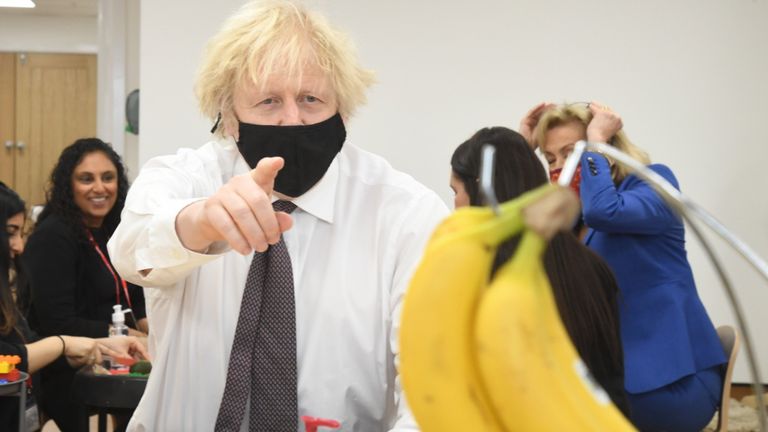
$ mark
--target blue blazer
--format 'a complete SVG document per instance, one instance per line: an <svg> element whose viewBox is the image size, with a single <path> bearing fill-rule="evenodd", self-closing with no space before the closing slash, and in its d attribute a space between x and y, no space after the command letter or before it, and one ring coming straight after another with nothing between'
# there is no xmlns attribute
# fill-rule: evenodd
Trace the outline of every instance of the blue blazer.
<svg viewBox="0 0 768 432"><path fill-rule="evenodd" d="M635 175L627 176L617 188L612 179L608 162L601 154L587 152L582 156L580 190L584 222L589 228L585 240L586 244L604 258L614 272L620 289L619 311L625 366L625 387L628 393L643 393L662 387L686 376L727 361L715 329L698 295L684 245L684 226L681 218L669 208L650 186ZM679 189L678 183L671 170L663 165L655 164L648 167Z"/></svg>

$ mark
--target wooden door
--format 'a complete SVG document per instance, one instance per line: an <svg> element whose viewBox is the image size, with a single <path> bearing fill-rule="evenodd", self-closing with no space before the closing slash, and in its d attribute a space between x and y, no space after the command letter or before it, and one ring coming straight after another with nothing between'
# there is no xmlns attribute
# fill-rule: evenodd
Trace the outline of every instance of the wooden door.
<svg viewBox="0 0 768 432"><path fill-rule="evenodd" d="M63 149L77 139L96 136L96 99L97 83L96 56L88 54L16 54L16 67L15 152L14 188L27 202L29 206L45 203L44 193L51 170Z"/></svg>
<svg viewBox="0 0 768 432"><path fill-rule="evenodd" d="M10 187L14 187L14 157L15 135L15 69L16 55L13 53L0 53L0 181L6 184Z"/></svg>

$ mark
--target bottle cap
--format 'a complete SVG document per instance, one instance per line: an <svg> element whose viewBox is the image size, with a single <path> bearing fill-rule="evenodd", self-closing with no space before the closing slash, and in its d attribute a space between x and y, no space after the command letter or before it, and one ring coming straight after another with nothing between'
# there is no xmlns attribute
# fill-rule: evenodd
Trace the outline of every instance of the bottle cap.
<svg viewBox="0 0 768 432"><path fill-rule="evenodd" d="M125 313L131 311L131 309L128 309L122 310L122 305L117 304L119 305L117 305L112 306L114 311L112 315L112 320L113 324L121 324L125 322Z"/></svg>

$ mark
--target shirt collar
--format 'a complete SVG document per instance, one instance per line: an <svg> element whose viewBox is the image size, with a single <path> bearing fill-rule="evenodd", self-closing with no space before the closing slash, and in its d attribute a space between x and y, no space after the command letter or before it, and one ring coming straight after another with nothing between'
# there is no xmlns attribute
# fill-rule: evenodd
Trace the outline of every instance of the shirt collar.
<svg viewBox="0 0 768 432"><path fill-rule="evenodd" d="M321 180L305 193L291 201L303 210L329 223L333 223L337 187L338 185L340 166L339 159L341 152L335 157Z"/></svg>

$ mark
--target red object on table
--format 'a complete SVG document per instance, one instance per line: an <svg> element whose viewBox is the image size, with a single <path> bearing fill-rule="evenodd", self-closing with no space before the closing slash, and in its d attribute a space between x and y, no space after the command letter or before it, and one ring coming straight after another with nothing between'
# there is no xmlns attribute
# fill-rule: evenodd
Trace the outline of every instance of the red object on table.
<svg viewBox="0 0 768 432"><path fill-rule="evenodd" d="M127 366L131 366L136 363L136 359L129 357L114 357L112 360L119 364Z"/></svg>
<svg viewBox="0 0 768 432"><path fill-rule="evenodd" d="M338 421L330 419L326 419L308 416L302 416L301 418L305 424L306 432L317 432L318 427L326 427L336 429L340 427L340 423Z"/></svg>

